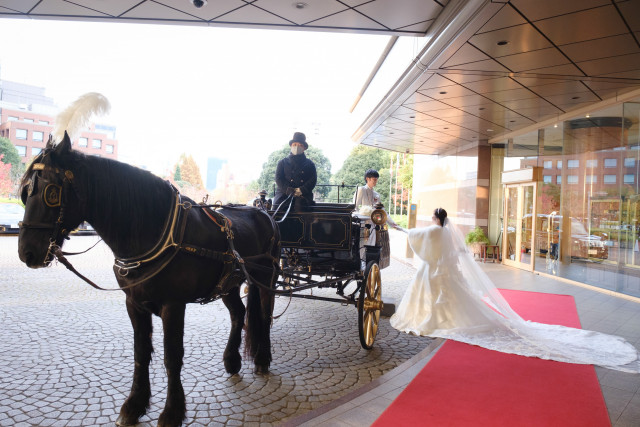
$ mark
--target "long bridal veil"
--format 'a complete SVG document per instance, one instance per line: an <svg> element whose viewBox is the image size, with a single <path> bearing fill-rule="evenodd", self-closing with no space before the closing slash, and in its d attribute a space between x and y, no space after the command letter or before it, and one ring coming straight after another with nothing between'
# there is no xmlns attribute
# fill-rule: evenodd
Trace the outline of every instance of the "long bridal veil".
<svg viewBox="0 0 640 427"><path fill-rule="evenodd" d="M408 241L414 251L424 262L410 285L391 320L391 326L406 332L455 340L502 352L572 363L592 364L628 372L640 372L640 363L637 349L621 337L592 331L556 325L548 325L524 320L513 310L467 249L461 231L446 218L443 227L437 226L409 230Z"/></svg>

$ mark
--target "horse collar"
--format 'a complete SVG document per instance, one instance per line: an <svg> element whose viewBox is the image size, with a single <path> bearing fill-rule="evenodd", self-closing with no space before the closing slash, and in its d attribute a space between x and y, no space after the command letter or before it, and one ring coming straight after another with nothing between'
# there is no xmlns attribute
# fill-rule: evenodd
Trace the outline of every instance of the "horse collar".
<svg viewBox="0 0 640 427"><path fill-rule="evenodd" d="M129 270L137 268L143 264L155 260L168 249L174 247L178 247L181 243L188 216L188 211L191 207L190 203L182 203L182 199L179 191L172 186L174 193L174 200L171 207L171 211L165 222L164 229L160 239L152 249L141 255L128 258L115 258L114 265L118 269L118 273L123 277L127 275Z"/></svg>

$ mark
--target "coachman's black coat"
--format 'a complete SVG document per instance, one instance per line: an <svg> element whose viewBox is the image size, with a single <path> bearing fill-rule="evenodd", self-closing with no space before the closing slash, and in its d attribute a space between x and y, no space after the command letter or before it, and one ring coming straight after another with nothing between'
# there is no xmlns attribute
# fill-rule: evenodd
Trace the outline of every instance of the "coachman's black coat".
<svg viewBox="0 0 640 427"><path fill-rule="evenodd" d="M284 201L288 195L292 193L295 188L300 188L302 194L302 198L309 204L313 204L313 190L316 185L317 179L316 169L314 163L303 154L296 155L291 154L287 157L279 161L277 165L275 177L277 188L274 200L274 205L278 205Z"/></svg>

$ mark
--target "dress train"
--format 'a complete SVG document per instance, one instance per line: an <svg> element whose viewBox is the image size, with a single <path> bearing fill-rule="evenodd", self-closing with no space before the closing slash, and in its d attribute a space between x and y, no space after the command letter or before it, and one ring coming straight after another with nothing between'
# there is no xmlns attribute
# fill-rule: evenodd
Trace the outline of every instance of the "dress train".
<svg viewBox="0 0 640 427"><path fill-rule="evenodd" d="M591 364L628 372L640 372L640 362L637 349L621 337L593 331L526 321L514 312L489 278L477 264L467 249L460 231L446 218L444 227L437 225L409 231L408 240L416 255L424 261L410 284L390 321L394 328L409 333L455 340L502 352L570 363Z"/></svg>

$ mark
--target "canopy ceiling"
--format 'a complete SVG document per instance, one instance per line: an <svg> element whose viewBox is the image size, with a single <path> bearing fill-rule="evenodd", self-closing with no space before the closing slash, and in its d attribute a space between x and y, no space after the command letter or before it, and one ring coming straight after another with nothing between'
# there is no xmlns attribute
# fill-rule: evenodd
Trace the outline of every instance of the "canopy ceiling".
<svg viewBox="0 0 640 427"><path fill-rule="evenodd" d="M433 23L434 36L423 51L355 134L353 139L364 144L404 152L428 154L444 154L475 145L480 141L504 142L506 138L582 114L587 114L623 101L640 101L640 0L561 0L461 1L451 0L440 16L450 13L451 17ZM634 126L639 126L635 117Z"/></svg>
<svg viewBox="0 0 640 427"><path fill-rule="evenodd" d="M392 35L426 36L424 48L352 137L360 143L396 151L427 154L442 154L477 144L481 141L500 142L506 138L578 114L628 100L640 102L640 0L223 0L212 0L198 9L189 0L0 0L0 17L243 27L387 34Z"/></svg>
<svg viewBox="0 0 640 427"><path fill-rule="evenodd" d="M56 19L175 24L179 25L222 26L307 30L346 31L366 33L389 33L399 35L424 35L431 24L449 0L262 0L210 0L200 8L195 7L191 0L0 0L0 17L26 17L40 19Z"/></svg>

